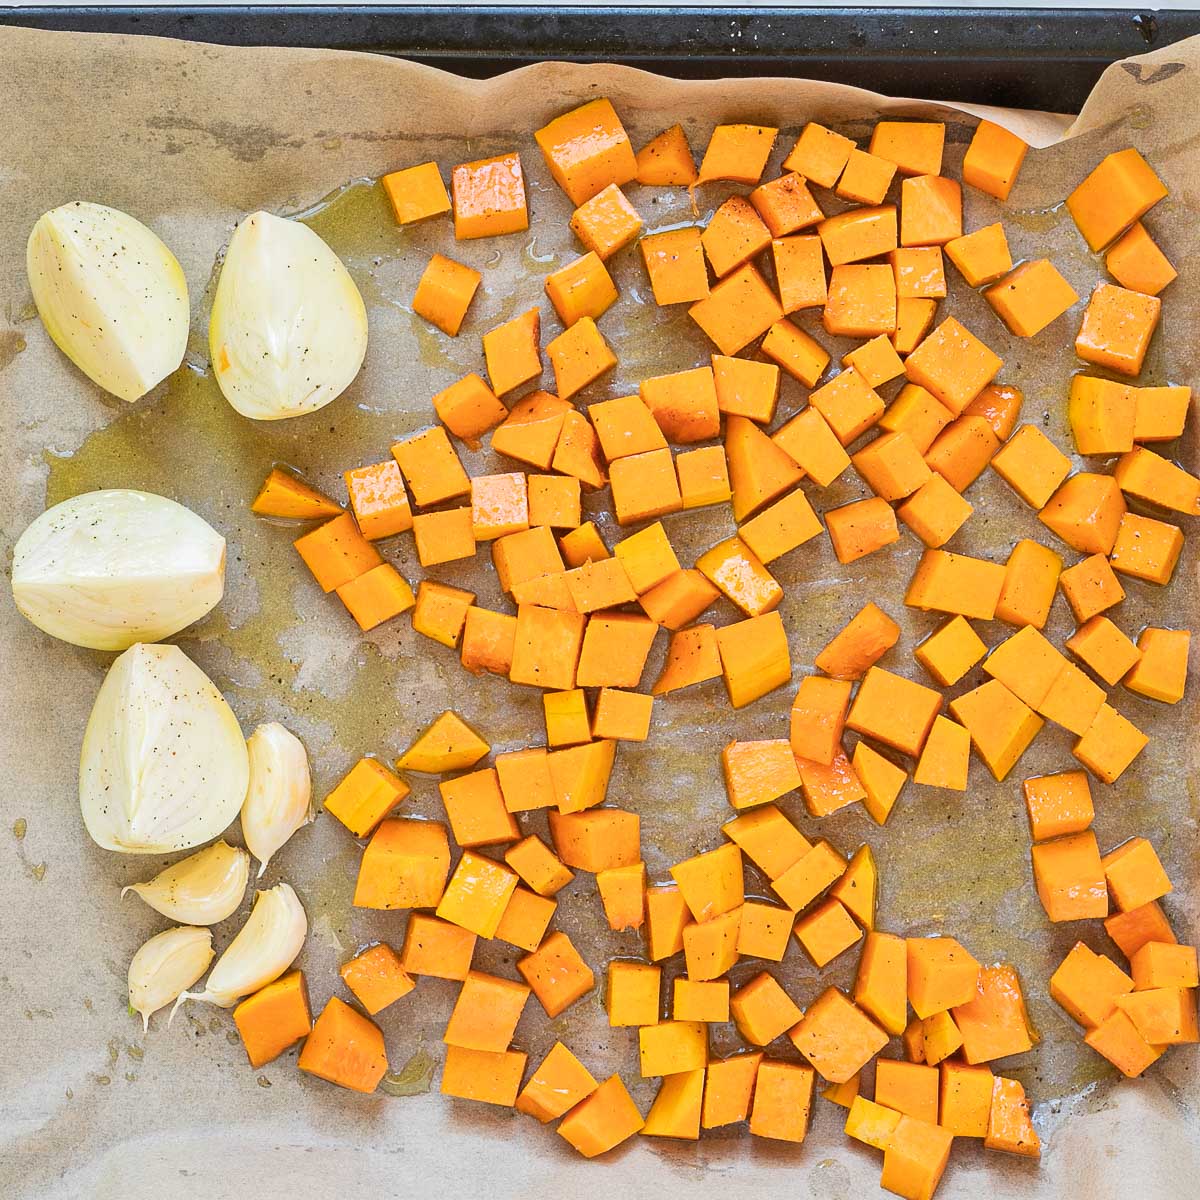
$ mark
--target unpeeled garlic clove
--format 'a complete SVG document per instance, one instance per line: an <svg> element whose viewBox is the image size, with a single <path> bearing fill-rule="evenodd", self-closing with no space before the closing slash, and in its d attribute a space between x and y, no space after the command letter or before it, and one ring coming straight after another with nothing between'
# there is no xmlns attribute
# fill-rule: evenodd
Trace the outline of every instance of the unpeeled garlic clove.
<svg viewBox="0 0 1200 1200"><path fill-rule="evenodd" d="M153 909L168 918L192 926L212 925L224 920L236 910L244 895L249 875L249 854L243 849L232 846L221 840L166 868L150 880L124 887L121 894L132 891Z"/></svg>
<svg viewBox="0 0 1200 1200"><path fill-rule="evenodd" d="M311 778L306 750L298 738L276 721L258 726L247 742L249 761L249 786L241 811L241 824L247 847L260 862L259 878L263 873L269 859L301 826L311 819Z"/></svg>
<svg viewBox="0 0 1200 1200"><path fill-rule="evenodd" d="M307 918L301 903L290 885L282 883L273 888L258 892L249 918L214 966L202 993L181 993L175 1006L186 999L202 1000L227 1009L240 999L272 982L287 970L301 950L307 933Z"/></svg>
<svg viewBox="0 0 1200 1200"><path fill-rule="evenodd" d="M170 499L142 491L113 489L81 494L53 506L32 522L19 538L13 552L12 587L17 609L43 631L70 643L100 650L124 650L138 642L158 642L206 615L223 597L226 549L225 539L196 513Z"/></svg>
<svg viewBox="0 0 1200 1200"><path fill-rule="evenodd" d="M190 315L187 283L176 257L150 229L124 212L94 203L74 202L45 213L35 224L27 244L27 272L37 310L49 335L72 362L100 387L124 400L135 401L180 366L186 349Z"/></svg>
<svg viewBox="0 0 1200 1200"><path fill-rule="evenodd" d="M245 218L234 232L224 258L214 298L209 327L210 357L218 384L231 405L244 416L261 420L273 420L311 413L332 401L353 381L363 363L367 343L367 315L362 297L341 260L315 232L301 223L259 211Z"/></svg>
<svg viewBox="0 0 1200 1200"><path fill-rule="evenodd" d="M132 958L128 971L128 991L130 1007L142 1016L144 1031L151 1015L174 1001L203 975L214 955L211 943L212 937L210 929L187 926L179 926L155 935L142 945Z"/></svg>
<svg viewBox="0 0 1200 1200"><path fill-rule="evenodd" d="M80 765L80 804L87 831L102 848L128 853L166 853L201 845L220 835L235 817L245 797L248 780L248 751L236 718L214 683L177 646L138 644L114 661L98 693L84 734Z"/></svg>

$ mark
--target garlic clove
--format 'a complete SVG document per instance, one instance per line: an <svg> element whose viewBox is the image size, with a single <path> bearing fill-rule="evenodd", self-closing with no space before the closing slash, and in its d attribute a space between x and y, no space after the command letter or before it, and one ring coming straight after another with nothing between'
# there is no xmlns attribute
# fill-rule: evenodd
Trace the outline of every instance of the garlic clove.
<svg viewBox="0 0 1200 1200"><path fill-rule="evenodd" d="M150 880L124 887L121 894L132 891L156 911L170 919L192 926L212 925L224 920L236 910L244 895L249 875L249 854L243 849L230 846L223 839L166 868Z"/></svg>
<svg viewBox="0 0 1200 1200"><path fill-rule="evenodd" d="M49 508L22 533L13 551L12 587L17 609L43 631L70 643L100 650L124 650L138 642L155 642L176 633L207 614L223 597L226 549L225 539L196 513L170 499L147 492L113 489L81 494Z"/></svg>
<svg viewBox="0 0 1200 1200"><path fill-rule="evenodd" d="M245 796L248 780L248 751L236 718L214 683L175 645L138 645L126 651L114 661L99 691L84 734L80 765L80 804L87 831L101 847L126 853L163 853L191 848L217 838L235 817Z"/></svg>
<svg viewBox="0 0 1200 1200"><path fill-rule="evenodd" d="M363 363L367 342L367 314L361 295L341 260L315 232L301 223L259 211L245 218L234 232L224 258L214 298L209 327L210 355L218 385L233 407L244 416L262 420L281 419L315 411L332 401L353 381Z"/></svg>
<svg viewBox="0 0 1200 1200"><path fill-rule="evenodd" d="M247 741L249 760L249 786L241 811L241 825L247 847L260 862L258 877L262 876L269 859L303 825L311 819L311 780L307 753L301 741L279 723L271 722L259 726Z"/></svg>
<svg viewBox="0 0 1200 1200"><path fill-rule="evenodd" d="M142 1016L144 1031L151 1015L174 1001L202 976L214 956L211 930L181 925L151 937L134 955L128 970L128 993L130 1007Z"/></svg>
<svg viewBox="0 0 1200 1200"><path fill-rule="evenodd" d="M34 225L27 244L27 272L36 307L50 337L77 367L102 388L124 400L134 402L181 365L186 348L190 316L187 284L181 266L165 244L148 227L122 211L93 203L73 202L43 214Z"/></svg>
<svg viewBox="0 0 1200 1200"><path fill-rule="evenodd" d="M307 918L301 903L290 885L283 883L257 893L252 911L245 924L217 961L210 974L204 992L180 994L175 1006L186 999L200 1000L228 1009L243 997L271 983L290 967L302 948L307 932Z"/></svg>

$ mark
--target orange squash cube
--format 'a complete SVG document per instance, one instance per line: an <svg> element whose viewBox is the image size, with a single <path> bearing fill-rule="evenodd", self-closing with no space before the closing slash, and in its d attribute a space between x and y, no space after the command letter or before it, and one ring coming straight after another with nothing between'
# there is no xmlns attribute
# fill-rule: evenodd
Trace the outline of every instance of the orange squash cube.
<svg viewBox="0 0 1200 1200"><path fill-rule="evenodd" d="M682 507L682 498L670 449L665 448L623 457L613 462L610 467L610 482L614 509L619 523L625 525L679 511Z"/></svg>
<svg viewBox="0 0 1200 1200"><path fill-rule="evenodd" d="M508 868L490 859L467 850L463 853L436 908L437 915L444 920L460 926L481 937L490 938L495 935L509 900L518 883L518 876Z"/></svg>
<svg viewBox="0 0 1200 1200"><path fill-rule="evenodd" d="M415 600L410 586L390 563L383 563L334 590L362 631L367 631L415 606Z"/></svg>
<svg viewBox="0 0 1200 1200"><path fill-rule="evenodd" d="M1076 303L1080 297L1049 259L1039 259L1023 263L984 292L985 297L1012 333L1024 337L1032 337L1044 329Z"/></svg>
<svg viewBox="0 0 1200 1200"><path fill-rule="evenodd" d="M594 975L566 934L556 930L548 936L535 951L518 960L517 966L550 1019L557 1016L587 993L594 985Z"/></svg>
<svg viewBox="0 0 1200 1200"><path fill-rule="evenodd" d="M413 610L413 625L415 631L451 648L456 646L462 631L468 609L474 604L475 594L428 580L423 580L418 587L416 604Z"/></svg>
<svg viewBox="0 0 1200 1200"><path fill-rule="evenodd" d="M898 246L897 210L893 204L870 208L852 208L835 216L824 219L817 227L817 233L821 240L831 266L836 267L887 254Z"/></svg>
<svg viewBox="0 0 1200 1200"><path fill-rule="evenodd" d="M342 1087L366 1094L374 1092L388 1067L383 1034L375 1024L335 996L330 998L308 1036L297 1060L299 1069Z"/></svg>
<svg viewBox="0 0 1200 1200"><path fill-rule="evenodd" d="M755 1081L753 1105L750 1113L749 1128L752 1135L791 1143L803 1142L807 1133L814 1083L814 1073L810 1068L794 1063L780 1060L764 1059L759 1066Z"/></svg>
<svg viewBox="0 0 1200 1200"><path fill-rule="evenodd" d="M870 141L869 152L896 164L903 175L936 175L940 173L945 135L945 124L938 122L925 122L890 120L881 120L875 124Z"/></svg>
<svg viewBox="0 0 1200 1200"><path fill-rule="evenodd" d="M1101 250L1169 193L1150 166L1136 149L1130 148L1107 155L1089 175L1071 192L1066 201L1067 208L1092 251Z"/></svg>
<svg viewBox="0 0 1200 1200"><path fill-rule="evenodd" d="M570 227L588 251L594 252L601 260L606 260L636 238L642 227L642 220L616 183L609 185L577 207L570 221Z"/></svg>
<svg viewBox="0 0 1200 1200"><path fill-rule="evenodd" d="M496 452L546 471L551 466L567 414L573 409L570 403L543 391L534 391L518 400L492 434L491 445Z"/></svg>
<svg viewBox="0 0 1200 1200"><path fill-rule="evenodd" d="M1029 147L1023 140L1006 128L982 119L977 126L963 160L962 173L964 182L1002 201L1007 200L1024 160Z"/></svg>
<svg viewBox="0 0 1200 1200"><path fill-rule="evenodd" d="M1151 843L1144 838L1136 837L1130 839L1103 857L1102 863L1109 892L1118 909L1126 912L1147 905L1172 891L1172 885Z"/></svg>
<svg viewBox="0 0 1200 1200"><path fill-rule="evenodd" d="M1118 484L1109 476L1086 472L1080 472L1068 478L1054 494L1039 514L1039 519L1071 547L1083 553L1108 555L1113 549L1126 512L1125 503Z"/></svg>
<svg viewBox="0 0 1200 1200"><path fill-rule="evenodd" d="M429 506L469 494L470 482L444 429L438 425L392 445L391 450L416 503L419 507Z"/></svg>
<svg viewBox="0 0 1200 1200"><path fill-rule="evenodd" d="M543 1060L534 1071L516 1099L515 1106L517 1110L535 1117L544 1124L561 1116L593 1092L600 1085L573 1053L562 1042L556 1042Z"/></svg>
<svg viewBox="0 0 1200 1200"><path fill-rule="evenodd" d="M644 1120L619 1075L613 1075L588 1095L567 1114L557 1128L557 1132L563 1137L584 1157L591 1158L606 1152L635 1134L644 1126Z"/></svg>
<svg viewBox="0 0 1200 1200"><path fill-rule="evenodd" d="M783 163L783 170L796 172L821 187L832 188L837 182L855 148L854 140L814 122L807 122L796 142Z"/></svg>
<svg viewBox="0 0 1200 1200"><path fill-rule="evenodd" d="M894 509L882 498L876 497L855 502L826 512L825 517L827 530L838 561L844 564L852 562L899 540L900 534Z"/></svg>
<svg viewBox="0 0 1200 1200"><path fill-rule="evenodd" d="M353 517L348 513L343 513L296 539L293 544L320 587L326 593L334 591L383 563L382 559L374 547L361 533Z"/></svg>
<svg viewBox="0 0 1200 1200"><path fill-rule="evenodd" d="M1027 424L1020 427L1004 445L991 456L990 465L1028 505L1036 509L1042 509L1071 472L1071 462L1036 425Z"/></svg>
<svg viewBox="0 0 1200 1200"><path fill-rule="evenodd" d="M602 260L595 253L590 252L546 276L544 288L564 326L569 327L582 317L597 319L618 299L618 292Z"/></svg>
<svg viewBox="0 0 1200 1200"><path fill-rule="evenodd" d="M252 1067L257 1069L274 1060L290 1046L308 1034L312 1028L312 1020L303 972L297 970L286 974L244 999L234 1007L232 1015Z"/></svg>
<svg viewBox="0 0 1200 1200"><path fill-rule="evenodd" d="M709 295L688 308L689 315L723 355L734 355L783 317L783 310L774 293L753 264L747 263L731 273L712 287Z"/></svg>
<svg viewBox="0 0 1200 1200"><path fill-rule="evenodd" d="M708 261L717 277L722 277L764 251L771 242L772 233L751 204L742 196L732 196L718 207L710 221L701 234L701 242Z"/></svg>
<svg viewBox="0 0 1200 1200"><path fill-rule="evenodd" d="M1121 286L1135 292L1156 296L1177 277L1177 272L1139 220L1133 224L1109 249L1105 256L1105 267Z"/></svg>
<svg viewBox="0 0 1200 1200"><path fill-rule="evenodd" d="M842 440L820 408L810 404L778 430L771 439L799 469L819 486L828 487L850 464L851 460L844 448ZM865 391L860 393L858 380L844 380L844 376L851 376L855 373L849 370L837 376L817 391L823 393L819 401L844 432L869 419L877 409Z"/></svg>
<svg viewBox="0 0 1200 1200"><path fill-rule="evenodd" d="M480 272L439 254L434 254L423 272L413 297L413 311L450 336L457 336L482 277Z"/></svg>
<svg viewBox="0 0 1200 1200"><path fill-rule="evenodd" d="M701 231L696 226L687 226L642 237L639 244L656 303L661 306L682 303L692 303L708 297L710 289Z"/></svg>
<svg viewBox="0 0 1200 1200"><path fill-rule="evenodd" d="M1107 916L1108 910L1108 894L1104 871L1094 833L1085 831L1034 844L1031 851L1035 884L1044 909L1052 922L1057 922Z"/></svg>
<svg viewBox="0 0 1200 1200"><path fill-rule="evenodd" d="M874 425L884 413L884 405L881 398L853 368L840 373L809 395L810 405L820 413L844 447L849 445ZM785 437L781 443L786 451L789 439ZM827 479L829 474L825 470L822 474ZM834 466L831 460L827 466Z"/></svg>
<svg viewBox="0 0 1200 1200"><path fill-rule="evenodd" d="M948 317L921 342L906 359L905 368L910 381L923 387L956 415L961 414L966 407L994 378L1003 364L1001 359L953 317Z"/></svg>
<svg viewBox="0 0 1200 1200"><path fill-rule="evenodd" d="M1110 562L1114 570L1148 582L1163 585L1169 583L1183 548L1184 538L1182 531L1176 526L1126 511L1121 517L1109 557Z"/></svg>
<svg viewBox="0 0 1200 1200"><path fill-rule="evenodd" d="M322 808L342 823L356 837L366 837L392 809L410 793L407 784L376 759L362 758L326 797Z"/></svg>
<svg viewBox="0 0 1200 1200"><path fill-rule="evenodd" d="M1082 832L1089 828L1094 817L1094 809L1086 772L1072 771L1024 780L1023 788L1032 839L1037 842L1064 835Z"/></svg>
<svg viewBox="0 0 1200 1200"><path fill-rule="evenodd" d="M962 235L962 210L961 187L957 181L934 174L924 174L904 179L901 184L900 228L900 245L907 247L941 245Z"/></svg>
<svg viewBox="0 0 1200 1200"><path fill-rule="evenodd" d="M789 1036L796 1048L824 1079L831 1083L844 1083L865 1066L887 1043L888 1035L839 990L831 986L813 1003L799 1023L789 1031Z"/></svg>
<svg viewBox="0 0 1200 1200"><path fill-rule="evenodd" d="M451 183L456 238L462 240L507 234L527 229L529 223L522 166L518 152L513 151L502 155L457 166L452 170Z"/></svg>
<svg viewBox="0 0 1200 1200"><path fill-rule="evenodd" d="M970 733L972 744L998 782L1007 776L1044 724L1041 718L997 679L992 680L950 702L950 712Z"/></svg>
<svg viewBox="0 0 1200 1200"><path fill-rule="evenodd" d="M748 548L764 563L769 563L821 533L821 524L804 492L798 488L771 505L740 527L738 535ZM682 464L685 454L676 462Z"/></svg>
<svg viewBox="0 0 1200 1200"><path fill-rule="evenodd" d="M835 266L830 274L826 303L822 316L822 324L827 333L837 337L870 338L882 334L892 334L897 328L897 301L895 291L895 277L889 265L852 263Z"/></svg>
<svg viewBox="0 0 1200 1200"><path fill-rule="evenodd" d="M566 401L617 365L617 358L590 316L582 316L546 345L546 351L555 375L556 393Z"/></svg>
<svg viewBox="0 0 1200 1200"><path fill-rule="evenodd" d="M391 947L383 943L377 943L341 966L339 973L346 985L365 1008L368 1014L372 1016L410 992L416 983L404 970L399 957Z"/></svg>
<svg viewBox="0 0 1200 1200"><path fill-rule="evenodd" d="M770 327L761 345L761 351L789 374L807 387L813 387L830 362L830 355L817 341L784 317Z"/></svg>
<svg viewBox="0 0 1200 1200"><path fill-rule="evenodd" d="M1156 296L1150 296L1102 282L1096 287L1085 311L1075 345L1077 356L1124 376L1137 376L1140 372L1161 312L1161 300Z"/></svg>
<svg viewBox="0 0 1200 1200"><path fill-rule="evenodd" d="M1005 568L999 564L938 549L925 550L905 596L905 604L917 608L944 612L981 620L993 620L1004 584Z"/></svg>
<svg viewBox="0 0 1200 1200"><path fill-rule="evenodd" d="M789 173L756 188L750 193L749 200L770 231L773 238L781 238L818 223L824 218L824 214L814 199L803 176L796 173Z"/></svg>
<svg viewBox="0 0 1200 1200"><path fill-rule="evenodd" d="M840 179L837 183L836 194L844 199L866 205L879 205L883 203L896 172L896 165L885 158L854 148L850 152Z"/></svg>
<svg viewBox="0 0 1200 1200"><path fill-rule="evenodd" d="M643 379L639 385L639 394L652 413L664 436L673 443L690 443L718 437L720 430L720 419L712 367L702 366L693 369Z"/></svg>
<svg viewBox="0 0 1200 1200"><path fill-rule="evenodd" d="M621 185L632 181L638 172L630 139L608 98L597 98L553 119L534 134L552 176L575 206L582 204L610 184Z"/></svg>
<svg viewBox="0 0 1200 1200"><path fill-rule="evenodd" d="M432 402L439 418L453 434L474 447L482 435L508 418L509 412L479 375L472 372L434 396Z"/></svg>
<svg viewBox="0 0 1200 1200"><path fill-rule="evenodd" d="M1178 703L1183 697L1186 686L1190 633L1185 630L1172 630L1148 627L1139 636L1137 645L1140 653L1139 660L1124 679L1124 686L1140 694L1164 703Z"/></svg>
<svg viewBox="0 0 1200 1200"><path fill-rule="evenodd" d="M975 510L941 474L931 473L928 479L907 499L896 507L896 514L928 548L935 549L945 545Z"/></svg>
<svg viewBox="0 0 1200 1200"><path fill-rule="evenodd" d="M746 124L717 125L712 133L700 166L698 182L703 183L715 180L726 180L746 184L757 184L773 147L778 129Z"/></svg>
<svg viewBox="0 0 1200 1200"><path fill-rule="evenodd" d="M442 1039L447 1045L496 1053L502 1052L510 1043L517 1024L530 993L530 988L524 984L478 971L470 971L463 982Z"/></svg>
<svg viewBox="0 0 1200 1200"><path fill-rule="evenodd" d="M780 302L785 313L790 313L807 308L824 306L827 299L827 284L822 243L817 235L780 237L771 242L772 256Z"/></svg>
<svg viewBox="0 0 1200 1200"><path fill-rule="evenodd" d="M998 222L954 239L944 244L944 250L970 287L979 287L992 283L1012 271L1013 263L1002 224Z"/></svg>
<svg viewBox="0 0 1200 1200"><path fill-rule="evenodd" d="M423 913L413 912L409 917L400 959L402 968L411 975L460 980L465 980L469 971L477 939L476 934L460 926Z"/></svg>
<svg viewBox="0 0 1200 1200"><path fill-rule="evenodd" d="M676 124L655 137L638 151L635 157L637 170L637 183L653 186L687 186L697 181L697 170L683 126Z"/></svg>
<svg viewBox="0 0 1200 1200"><path fill-rule="evenodd" d="M380 181L391 204L397 223L403 225L446 213L451 210L451 203L436 162L431 161L384 175Z"/></svg>
<svg viewBox="0 0 1200 1200"><path fill-rule="evenodd" d="M851 729L912 757L919 755L942 704L942 696L934 690L874 666L867 671L847 715L846 724Z"/></svg>

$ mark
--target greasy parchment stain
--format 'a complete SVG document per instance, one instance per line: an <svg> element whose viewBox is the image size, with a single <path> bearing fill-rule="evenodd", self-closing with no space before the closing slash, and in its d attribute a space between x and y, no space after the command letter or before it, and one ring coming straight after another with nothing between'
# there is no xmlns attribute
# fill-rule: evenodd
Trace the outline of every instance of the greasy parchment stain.
<svg viewBox="0 0 1200 1200"><path fill-rule="evenodd" d="M7 139L14 234L0 245L11 286L2 307L12 325L31 318L17 247L35 214L77 192L135 211L168 238L197 288L188 365L136 406L105 401L60 359L34 323L0 379L0 401L19 429L7 462L5 540L47 502L95 487L140 486L176 497L212 521L229 539L228 595L218 610L177 639L228 695L245 727L280 718L303 737L313 756L318 798L361 753L391 758L441 709L454 706L501 751L541 738L541 698L499 680L466 677L452 652L415 636L405 619L364 636L306 574L289 544L297 528L251 517L247 506L270 464L285 462L340 497L342 468L386 458L390 442L430 422L429 396L482 363L478 334L533 304L542 305L546 339L558 331L542 292L544 273L578 254L565 224L571 208L545 173L528 129L603 86L639 144L678 118L699 151L715 119L773 121L783 128L770 174L805 119L825 120L861 137L879 110L930 115L930 107L792 80L682 83L617 69L547 66L504 80L470 84L412 66L350 56L275 55L148 42L45 40L21 33L30 49L10 57L14 112L62 131L53 181L29 138ZM54 1014L29 1029L49 1067L21 1084L26 1125L9 1117L3 1155L21 1165L20 1194L122 1196L153 1178L138 1146L166 1156L179 1133L222 1137L230 1152L256 1127L332 1172L338 1152L353 1153L356 1172L403 1147L432 1179L477 1148L515 1193L523 1164L564 1172L583 1169L537 1127L464 1104L344 1095L295 1071L293 1050L261 1075L248 1071L227 1015L193 1006L169 1029L156 1017L135 1072L141 1098L172 1098L153 1112L150 1136L130 1141L105 1050L109 1038L141 1036L124 1011L124 967L138 942L162 926L134 897L116 907L118 885L152 875L163 863L101 854L79 832L70 759L108 657L50 643L13 618L13 648L40 669L9 711L12 729L44 750L31 762L9 755L10 776L32 775L32 796L15 793L4 818L29 820L27 839L6 844L49 860L42 886L17 869L11 885L32 916L15 931L10 974L25 1008ZM1170 1053L1141 1086L1113 1090L1114 1075L1046 995L1046 978L1078 935L1107 950L1099 925L1049 927L1032 892L1018 776L1071 767L1070 739L1046 729L1010 779L998 785L975 763L965 796L909 787L883 830L855 811L812 821L794 796L784 804L810 837L827 836L844 851L869 840L882 867L881 928L956 934L985 961L1010 960L1020 969L1042 1046L1000 1068L1025 1080L1050 1149L1039 1186L1030 1166L988 1158L989 1176L1045 1195L1066 1172L1080 1185L1106 1155L1138 1156L1109 1125L1130 1102L1165 1094L1181 1129L1196 1120L1195 1078L1187 1052ZM347 262L370 308L371 342L362 376L333 406L296 421L257 425L235 416L207 374L206 317L212 274L235 219L259 206L307 219ZM1060 206L1067 189L1105 152L1136 141L1170 180L1174 192L1147 220L1180 269L1142 381L1196 381L1200 366L1194 337L1198 216L1195 114L1178 102L1183 75L1142 87L1118 70L1101 82L1071 142L1031 154L1009 206L967 193L968 228L1003 219L1017 259L1049 255L1084 296L1103 274ZM621 748L609 799L641 813L648 870L661 879L671 861L714 845L727 810L717 756L730 738L775 737L785 730L790 688L733 715L717 682L658 704L651 742ZM1165 903L1181 932L1196 917L1194 703L1169 710L1116 690L1117 706L1158 737L1117 788L1097 788L1097 833L1106 848L1137 832L1153 839L1180 889ZM918 678L911 647L939 622L903 609L899 595L921 551L907 535L894 548L843 568L822 537L775 564L797 674L869 594L901 621L905 636L883 665ZM429 157L450 165L516 147L523 153L534 220L529 234L456 244L444 220L398 230L372 175ZM722 1130L689 1148L649 1140L614 1157L630 1196L657 1189L675 1167L715 1172L741 1195L759 1167L802 1163L801 1195L858 1195L879 1164L840 1137L838 1109L818 1101L809 1146L796 1153ZM358 911L350 904L360 849L335 822L324 818L297 833L258 886L288 878L306 901L314 930L302 957L316 1010L338 986L336 966L373 940L403 941L404 915ZM622 363L579 403L634 391L640 378L705 363L709 349L682 309L655 308L635 249L610 262L622 299L601 322ZM1004 379L1026 389L1026 414L1067 447L1063 398L1076 362L1066 347L1082 306L1034 340L1009 338L982 300L956 284L948 307L1005 356ZM536 1062L556 1037L566 1039L598 1076L621 1069L644 1108L655 1084L631 1078L637 1038L608 1028L598 988L553 1021L531 1002L514 1040ZM418 274L436 249L485 272L462 336L449 340L410 313ZM437 1048L457 985L423 978L415 997L378 1015L398 1077ZM970 490L977 512L953 547L1002 559L1019 536L1049 540L1031 513L989 473ZM602 925L594 879L583 875L559 896L558 922L596 963L640 954L640 938ZM1134 584L1119 617L1124 628L1193 622L1197 556L1190 543L1170 593ZM819 973L794 948L777 974L802 1004L853 975L853 952ZM713 511L667 517L668 531L686 561L732 530L727 515ZM632 195L650 231L693 221L686 194L640 188ZM487 556L429 572L501 603ZM57 920L72 948L71 968L46 991L40 942ZM1053 1151L1073 1145L1066 1116L1105 1121L1086 1163ZM513 977L520 951L495 942L480 945L479 968ZM435 780L414 776L407 812L442 816ZM942 1185L949 1197L971 1187L983 1156L964 1146L965 1168ZM403 538L382 548L412 582L424 575ZM947 168L957 170L970 122L951 113ZM820 511L863 494L850 478L813 497ZM126 136L106 142L77 111L91 105ZM33 83L69 63L79 86L50 92ZM1044 143L1063 125L1010 114ZM60 1184L65 1163L81 1175L107 1185L81 1191ZM803 405L805 390L785 381L780 418ZM699 194L701 221L726 195L720 185ZM472 474L500 466L484 452L463 455ZM713 1029L718 1053L739 1045L730 1025ZM213 931L224 947L249 907ZM1195 439L1167 451L1196 468ZM61 998L66 987L95 1000L84 1012ZM800 318L836 356L849 348ZM1070 626L1060 608L1049 632L1059 642ZM667 1170L629 1173L658 1153ZM748 892L770 894L751 868ZM735 985L760 968L740 963ZM609 542L621 532L601 517Z"/></svg>

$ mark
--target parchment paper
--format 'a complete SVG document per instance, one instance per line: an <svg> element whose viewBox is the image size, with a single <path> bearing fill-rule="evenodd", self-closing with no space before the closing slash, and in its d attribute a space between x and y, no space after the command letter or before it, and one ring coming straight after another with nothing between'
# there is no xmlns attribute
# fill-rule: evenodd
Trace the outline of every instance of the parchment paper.
<svg viewBox="0 0 1200 1200"><path fill-rule="evenodd" d="M392 439L430 422L429 396L481 361L479 334L512 313L541 302L548 338L556 329L541 277L577 252L566 230L567 209L529 135L550 116L596 94L611 96L637 143L682 120L699 154L717 121L748 120L782 126L773 167L809 118L863 137L881 111L948 120L947 170L956 173L977 110L898 100L805 80L673 81L618 67L542 65L482 83L379 57L8 31L0 32L0 512L6 572L16 536L47 504L92 487L138 486L172 495L209 518L230 540L227 600L179 641L228 694L245 726L280 718L304 737L314 760L318 798L361 753L392 757L440 710L454 705L502 750L542 738L539 697L496 680L470 681L449 651L414 635L405 618L364 637L303 572L289 544L294 530L251 518L246 507L269 464L286 460L341 496L340 470L385 456ZM631 1199L718 1188L731 1197L787 1194L828 1199L876 1195L880 1157L841 1135L842 1112L818 1097L808 1142L798 1149L727 1133L687 1146L637 1139L601 1166L578 1158L553 1134L511 1113L436 1096L441 1032L455 988L431 979L381 1016L393 1072L375 1097L354 1096L299 1074L292 1052L257 1073L248 1067L227 1013L194 1005L168 1029L160 1013L147 1036L125 1010L125 970L133 949L165 923L119 886L157 871L162 859L108 855L88 841L78 816L75 777L82 728L109 658L46 638L0 599L0 808L0 1000L7 1043L0 1067L0 1195L27 1200L331 1196L570 1196L601 1187ZM909 786L883 830L855 810L815 823L793 797L786 806L808 832L848 850L869 839L882 865L881 928L957 934L981 959L1017 963L1043 1046L1000 1067L1026 1082L1046 1149L1040 1168L960 1142L940 1196L1183 1197L1196 1189L1200 1092L1194 1047L1173 1050L1140 1081L1119 1083L1047 996L1046 978L1077 936L1111 953L1098 922L1050 927L1032 889L1020 778L1073 765L1066 732L1048 728L1002 786L975 761L965 796ZM1017 259L1049 254L1085 298L1103 274L1062 209L1064 195L1106 152L1136 143L1172 190L1148 221L1179 270L1141 382L1199 383L1197 282L1200 277L1200 42L1192 41L1112 66L1077 119L1019 112L997 115L1036 145L1007 207L967 189L968 229L1002 216ZM309 216L351 267L370 306L371 344L361 379L331 407L303 419L257 427L234 414L204 374L209 276L236 220L259 207ZM33 314L24 272L24 239L40 212L77 197L113 204L149 222L180 256L193 292L194 338L185 368L133 408L102 396L56 352ZM650 874L715 842L727 811L717 756L730 737L783 736L790 688L732 716L718 681L659 704L651 742L621 750L609 798L640 812ZM1195 680L1190 702L1170 710L1117 688L1114 703L1155 739L1116 787L1095 786L1102 848L1139 833L1152 838L1178 887L1165 904L1182 940L1196 939ZM446 220L399 231L375 188L344 185L433 157L444 167L518 146L524 158L534 222L529 234L455 246ZM885 666L917 677L910 649L937 619L904 612L900 596L922 547L908 535L889 551L841 568L823 537L775 564L797 673L870 594L906 626ZM350 908L359 847L327 817L301 831L271 865L264 882L293 881L314 928L303 956L315 1008L339 989L335 967L370 939L402 940L404 917ZM704 363L711 349L681 311L655 308L635 250L613 261L622 300L602 321L622 366L581 401L632 392L639 377ZM1004 355L1003 379L1026 389L1024 419L1041 422L1065 449L1064 402L1082 304L1034 340L1011 339L978 295L964 293L946 305ZM608 1029L596 994L549 1023L532 1000L515 1039L536 1060L561 1035L599 1072L635 1073L634 1032ZM414 283L434 247L485 269L485 283L458 340L433 332L408 311ZM1002 559L1017 536L1052 539L990 471L970 492L977 511L955 547ZM1195 624L1196 537L1192 536L1170 591L1134 584L1116 619L1132 634L1148 622ZM587 946L593 963L639 951L638 939L598 929L594 880L583 876L560 897L559 923ZM818 978L795 946L778 974L804 1005L831 981L847 984L857 955L848 953ZM631 189L650 230L692 220L680 190ZM728 519L690 514L666 522L684 558L725 535ZM476 964L511 975L515 951L482 944ZM415 778L412 811L439 813L435 781ZM850 478L814 499L823 510L860 494ZM386 550L413 581L422 574L404 538ZM489 567L473 568L483 603L499 603ZM805 391L786 380L780 417L801 405ZM1061 643L1070 618L1058 600L1049 633ZM245 908L215 932L222 947L244 917ZM1194 424L1180 459L1197 467ZM726 193L702 190L702 218ZM654 1086L634 1081L644 1107Z"/></svg>

